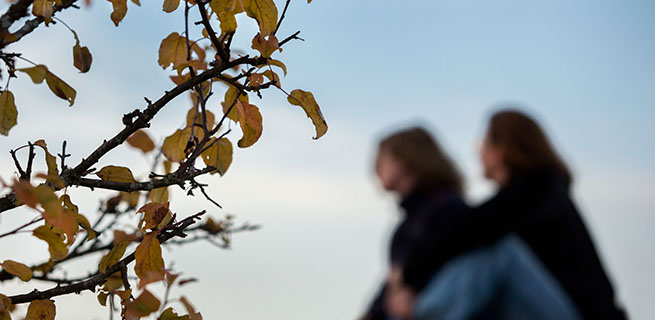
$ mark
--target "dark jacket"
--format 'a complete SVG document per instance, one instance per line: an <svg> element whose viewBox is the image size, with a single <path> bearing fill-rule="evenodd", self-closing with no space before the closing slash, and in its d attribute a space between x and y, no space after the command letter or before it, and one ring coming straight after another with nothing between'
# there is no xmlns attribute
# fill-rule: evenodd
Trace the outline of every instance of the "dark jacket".
<svg viewBox="0 0 655 320"><path fill-rule="evenodd" d="M425 283L423 278L416 275L431 274L447 261L459 254L479 246L492 243L508 233L516 233L525 241L542 262L558 280L569 295L585 319L626 319L625 313L616 303L613 289L599 258L589 233L582 219L570 197L568 185L555 174L549 171L543 170L523 174L514 179L494 197L480 206L462 214L443 214L436 216L441 221L434 221L434 227L429 239L414 247L405 262L403 275L406 282L419 290Z"/></svg>
<svg viewBox="0 0 655 320"><path fill-rule="evenodd" d="M404 212L404 218L394 231L390 247L390 264L404 265L412 252L420 253L420 250L415 250L422 242L427 240L441 221L437 216L442 215L457 215L469 209L458 193L449 191L435 192L428 192L416 189L405 197L400 204ZM369 309L366 319L388 319L385 314L383 306L385 286L383 285ZM431 273L413 276L413 279L423 286L430 280ZM425 257L418 256L411 259L420 265Z"/></svg>

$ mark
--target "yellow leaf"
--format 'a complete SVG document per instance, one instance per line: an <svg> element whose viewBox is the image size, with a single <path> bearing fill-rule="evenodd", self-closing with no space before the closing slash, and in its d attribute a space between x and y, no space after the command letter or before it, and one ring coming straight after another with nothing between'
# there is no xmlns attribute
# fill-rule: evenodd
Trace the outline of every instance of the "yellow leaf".
<svg viewBox="0 0 655 320"><path fill-rule="evenodd" d="M103 180L115 181L116 182L131 183L136 182L135 178L134 178L132 173L129 168L118 166L109 165L104 167L99 171L95 174Z"/></svg>
<svg viewBox="0 0 655 320"><path fill-rule="evenodd" d="M140 193L139 191L129 192L130 193L121 191L120 193L121 197L121 200L126 202L130 208L135 208L138 204Z"/></svg>
<svg viewBox="0 0 655 320"><path fill-rule="evenodd" d="M45 77L46 82L51 91L57 96L65 100L69 101L69 106L72 106L74 103L76 95L76 91L66 83L58 77L52 73L48 71Z"/></svg>
<svg viewBox="0 0 655 320"><path fill-rule="evenodd" d="M35 84L39 84L43 82L45 80L46 74L48 70L46 66L41 64L33 67L27 68L23 68L17 69L17 70L28 74L32 80Z"/></svg>
<svg viewBox="0 0 655 320"><path fill-rule="evenodd" d="M243 11L243 7L240 1L234 0L211 0L209 4L212 9L217 16L220 22L220 26L222 33L232 32L236 30L237 26L237 21L234 15ZM208 38L208 35L204 36Z"/></svg>
<svg viewBox="0 0 655 320"><path fill-rule="evenodd" d="M181 296L180 301L185 307L190 316L190 320L202 320L202 317L200 313L195 311L194 307L193 307L185 296Z"/></svg>
<svg viewBox="0 0 655 320"><path fill-rule="evenodd" d="M50 300L34 300L29 304L25 320L55 320L56 310L54 301Z"/></svg>
<svg viewBox="0 0 655 320"><path fill-rule="evenodd" d="M7 136L9 132L9 130L17 124L17 109L15 105L14 94L10 91L5 89L0 95L0 134Z"/></svg>
<svg viewBox="0 0 655 320"><path fill-rule="evenodd" d="M0 294L0 320L11 320L11 317L10 312L13 308L13 306L11 302L11 299L6 296L2 294Z"/></svg>
<svg viewBox="0 0 655 320"><path fill-rule="evenodd" d="M177 314L173 309L174 308L170 307L166 309L165 309L159 317L158 320L189 320L190 316L189 315L179 316Z"/></svg>
<svg viewBox="0 0 655 320"><path fill-rule="evenodd" d="M276 28L278 16L277 8L273 0L243 0L243 4L245 11L249 17L254 18L258 23L262 35L267 36L273 33Z"/></svg>
<svg viewBox="0 0 655 320"><path fill-rule="evenodd" d="M194 118L195 120L195 124L202 125L203 120L202 117L203 117L202 112L196 112L196 108L192 106L189 110L187 114L187 128L194 124ZM206 119L207 127L211 130L215 123L215 115L210 111L206 109ZM194 131L201 131L200 127L196 127Z"/></svg>
<svg viewBox="0 0 655 320"><path fill-rule="evenodd" d="M287 99L293 105L299 106L305 111L306 115L310 118L314 125L316 130L316 136L312 139L318 139L326 133L328 128L324 117L312 93L298 89L291 92Z"/></svg>
<svg viewBox="0 0 655 320"><path fill-rule="evenodd" d="M270 65L278 67L282 69L284 73L285 77L287 73L287 69L285 64L278 60L272 59L268 59L268 63L257 66L257 68L262 68L268 66L266 65Z"/></svg>
<svg viewBox="0 0 655 320"><path fill-rule="evenodd" d="M108 297L108 293L104 292L100 292L97 297L98 301L102 306L106 306L107 299Z"/></svg>
<svg viewBox="0 0 655 320"><path fill-rule="evenodd" d="M98 266L98 271L105 273L107 270L107 268L119 262L123 255L129 243L128 241L124 241L117 245L114 245L110 251L104 256L101 259Z"/></svg>
<svg viewBox="0 0 655 320"><path fill-rule="evenodd" d="M115 26L118 26L125 16L127 11L127 0L109 0L107 1L111 2L113 7L113 11L110 16L112 21L114 22Z"/></svg>
<svg viewBox="0 0 655 320"><path fill-rule="evenodd" d="M216 168L216 170L211 172L212 174L218 172L221 176L226 172L230 165L232 161L233 151L233 147L231 142L226 138L221 138L208 149L204 151L201 155L203 160L207 166L212 166ZM213 143L216 138L211 138L213 139L209 143Z"/></svg>
<svg viewBox="0 0 655 320"><path fill-rule="evenodd" d="M233 105L239 91L236 87L229 85L228 84L228 88L225 94L225 98L222 104L224 113L227 113L228 109ZM236 104L232 108L232 109L227 116L230 119L238 123L239 117L238 112ZM244 103L248 103L249 101L247 93L244 92L244 94L240 95L238 100Z"/></svg>
<svg viewBox="0 0 655 320"><path fill-rule="evenodd" d="M174 11L178 8L180 1L181 0L164 0L163 7L163 11L169 13L173 12Z"/></svg>
<svg viewBox="0 0 655 320"><path fill-rule="evenodd" d="M48 182L55 183L59 182L60 178L59 177L59 173L56 162L56 157L49 153L46 143L43 139L34 142L34 145L41 147L44 151L46 163L48 170L48 176L46 179Z"/></svg>
<svg viewBox="0 0 655 320"><path fill-rule="evenodd" d="M269 35L267 39L258 32L252 40L252 48L260 52L261 56L265 58L269 58L275 51L279 50L279 46L278 41L275 35Z"/></svg>
<svg viewBox="0 0 655 320"><path fill-rule="evenodd" d="M144 290L139 297L132 301L127 301L125 304L125 311L127 319L140 319L141 317L145 317L158 310L160 306L160 301L151 293L147 290Z"/></svg>
<svg viewBox="0 0 655 320"><path fill-rule="evenodd" d="M33 235L38 238L47 242L49 247L48 249L52 260L57 261L63 259L67 256L68 252L61 235L52 230L52 227L48 225L44 225L37 228L33 231Z"/></svg>
<svg viewBox="0 0 655 320"><path fill-rule="evenodd" d="M162 146L162 152L167 159L172 162L179 162L183 161L186 157L186 153L185 151L191 135L190 127L182 130L178 129L175 133L165 139Z"/></svg>
<svg viewBox="0 0 655 320"><path fill-rule="evenodd" d="M51 18L54 12L54 8L55 1L45 0L34 0L32 7L32 14L39 17L43 18L46 25L52 20Z"/></svg>
<svg viewBox="0 0 655 320"><path fill-rule="evenodd" d="M186 37L180 36L177 32L173 32L164 39L162 41L160 45L158 62L160 66L164 69L168 68L169 65L172 65L175 70L181 65L186 65L187 61Z"/></svg>
<svg viewBox="0 0 655 320"><path fill-rule="evenodd" d="M275 86L280 87L281 87L281 83L280 78L276 73L270 70L265 70L262 74L267 77L270 81L275 81Z"/></svg>
<svg viewBox="0 0 655 320"><path fill-rule="evenodd" d="M92 56L87 46L80 46L78 41L73 48L73 61L74 67L76 67L81 73L85 73L89 71L92 63Z"/></svg>
<svg viewBox="0 0 655 320"><path fill-rule="evenodd" d="M239 116L239 122L244 136L238 141L237 145L241 148L246 148L253 145L258 140L262 133L263 128L262 123L262 117L257 107L251 104L239 102L237 102L237 108Z"/></svg>
<svg viewBox="0 0 655 320"><path fill-rule="evenodd" d="M157 203L167 203L168 201L169 194L168 193L168 188L166 187L160 187L162 188L157 188L150 191L149 198L150 201Z"/></svg>
<svg viewBox="0 0 655 320"><path fill-rule="evenodd" d="M138 130L125 140L131 146L135 148L140 149L144 153L152 151L155 147L154 143L147 133L143 130Z"/></svg>
<svg viewBox="0 0 655 320"><path fill-rule="evenodd" d="M6 260L0 264L3 268L3 269L9 273L18 277L23 281L29 281L32 277L32 271L29 267L24 264L11 260Z"/></svg>
<svg viewBox="0 0 655 320"><path fill-rule="evenodd" d="M152 202L141 207L136 213L143 213L143 217L139 223L139 228L144 231L147 229L159 229L169 223L172 218L172 214L169 209L169 202L164 203Z"/></svg>
<svg viewBox="0 0 655 320"><path fill-rule="evenodd" d="M86 231L87 233L87 240L91 240L95 238L97 236L97 232L93 229L89 222L87 218L81 214L78 214L77 217L78 224L83 227Z"/></svg>
<svg viewBox="0 0 655 320"><path fill-rule="evenodd" d="M143 239L136 248L135 253L135 258L136 260L134 270L139 278L144 278L148 272L155 272L160 274L160 280L164 278L164 262L162 257L160 244L157 238L159 231L154 231L145 235Z"/></svg>

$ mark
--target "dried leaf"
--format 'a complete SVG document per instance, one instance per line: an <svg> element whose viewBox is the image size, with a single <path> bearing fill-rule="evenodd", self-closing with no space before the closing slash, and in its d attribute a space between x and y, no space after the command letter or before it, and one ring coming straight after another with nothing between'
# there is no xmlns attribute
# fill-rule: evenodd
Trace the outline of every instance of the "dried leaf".
<svg viewBox="0 0 655 320"><path fill-rule="evenodd" d="M176 10L179 6L180 0L164 0L163 5L163 11L169 13L170 13Z"/></svg>
<svg viewBox="0 0 655 320"><path fill-rule="evenodd" d="M28 74L32 80L35 84L39 84L43 82L45 79L48 70L46 66L41 64L33 67L27 68L23 68L17 69L17 70Z"/></svg>
<svg viewBox="0 0 655 320"><path fill-rule="evenodd" d="M9 130L17 124L17 110L13 93L8 90L4 90L0 95L0 134L8 137Z"/></svg>
<svg viewBox="0 0 655 320"><path fill-rule="evenodd" d="M34 0L32 7L32 14L35 16L42 17L47 26L52 20L52 17L54 10L55 1L45 0Z"/></svg>
<svg viewBox="0 0 655 320"><path fill-rule="evenodd" d="M326 133L328 128L324 117L312 93L298 89L291 92L287 99L293 105L299 106L305 111L306 115L310 118L314 125L316 130L316 136L312 139L318 139Z"/></svg>
<svg viewBox="0 0 655 320"><path fill-rule="evenodd" d="M191 131L189 127L182 130L178 129L170 136L165 139L162 146L162 152L167 159L172 162L179 162L183 161L186 157L185 151L191 135Z"/></svg>
<svg viewBox="0 0 655 320"><path fill-rule="evenodd" d="M180 301L185 307L190 317L190 320L202 320L202 318L201 314L196 312L194 308L185 296L181 296Z"/></svg>
<svg viewBox="0 0 655 320"><path fill-rule="evenodd" d="M135 178L134 178L132 173L129 168L118 166L109 165L104 167L99 171L95 174L103 180L115 181L116 182L131 183L136 182Z"/></svg>
<svg viewBox="0 0 655 320"><path fill-rule="evenodd" d="M112 3L113 9L113 11L110 16L112 21L114 22L115 26L118 26L119 24L123 19L126 15L127 11L127 0L107 0Z"/></svg>
<svg viewBox="0 0 655 320"><path fill-rule="evenodd" d="M50 225L44 225L37 228L33 231L33 235L38 238L47 242L48 244L48 249L52 260L57 261L63 259L67 256L68 252L63 240L62 236L54 231Z"/></svg>
<svg viewBox="0 0 655 320"><path fill-rule="evenodd" d="M137 247L135 251L135 257L136 261L134 269L138 277L141 278L145 277L146 273L151 272L155 272L161 275L160 280L163 279L165 270L164 263L161 253L161 249L160 244L157 238L159 231L154 231L145 235L142 241Z"/></svg>
<svg viewBox="0 0 655 320"><path fill-rule="evenodd" d="M134 242L138 240L138 236L134 233L129 234L123 231L118 230L114 230L113 234L114 234L113 242L114 246L126 241L129 242Z"/></svg>
<svg viewBox="0 0 655 320"><path fill-rule="evenodd" d="M14 306L13 305L12 306L11 299L6 296L2 294L0 294L0 320L11 320L11 316L10 313Z"/></svg>
<svg viewBox="0 0 655 320"><path fill-rule="evenodd" d="M177 314L173 309L174 308L170 307L166 309L165 309L159 317L158 320L190 320L190 316L189 315L179 316Z"/></svg>
<svg viewBox="0 0 655 320"><path fill-rule="evenodd" d="M34 300L29 304L25 320L55 320L56 310L54 301L50 300Z"/></svg>
<svg viewBox="0 0 655 320"><path fill-rule="evenodd" d="M74 241L75 236L79 229L79 226L77 220L77 213L70 212L62 206L62 202L56 195L53 189L46 185L40 185L33 189L37 200L43 209L42 215L46 222L64 232L66 236L66 241L67 245L71 245Z"/></svg>
<svg viewBox="0 0 655 320"><path fill-rule="evenodd" d="M29 281L32 277L32 271L29 267L22 263L11 260L6 260L0 264L4 270L13 275L19 277L23 281Z"/></svg>
<svg viewBox="0 0 655 320"><path fill-rule="evenodd" d="M270 81L276 81L275 86L280 87L281 87L281 83L280 78L276 73L270 70L265 70L262 74L267 77Z"/></svg>
<svg viewBox="0 0 655 320"><path fill-rule="evenodd" d="M89 71L92 63L92 56L87 46L80 46L79 40L73 47L73 64L81 73L85 73Z"/></svg>
<svg viewBox="0 0 655 320"><path fill-rule="evenodd" d="M246 148L251 146L258 140L262 133L263 128L262 123L262 117L258 108L254 105L246 103L237 102L237 108L239 116L239 122L244 136L238 141L237 145L241 148Z"/></svg>
<svg viewBox="0 0 655 320"><path fill-rule="evenodd" d="M108 293L104 292L100 292L97 297L98 301L102 306L106 306L107 299L108 297Z"/></svg>
<svg viewBox="0 0 655 320"><path fill-rule="evenodd" d="M147 290L144 290L139 297L132 301L127 301L125 304L125 314L127 319L135 318L138 319L142 317L145 317L158 310L160 306L160 301L151 293Z"/></svg>
<svg viewBox="0 0 655 320"><path fill-rule="evenodd" d="M150 191L149 196L149 200L156 203L160 203L164 204L168 202L169 195L167 187L160 187L162 188L157 188Z"/></svg>
<svg viewBox="0 0 655 320"><path fill-rule="evenodd" d="M202 112L196 112L196 108L192 106L189 110L187 114L187 128L194 124L194 118L195 120L195 124L202 125L203 120ZM210 111L206 109L206 122L209 129L213 128L215 121L215 115ZM195 128L193 132L201 132L200 126Z"/></svg>
<svg viewBox="0 0 655 320"><path fill-rule="evenodd" d="M61 180L59 177L59 173L56 161L57 161L56 157L49 153L45 140L41 139L34 142L34 145L41 147L44 151L46 164L48 169L48 176L45 180L52 183L57 183Z"/></svg>
<svg viewBox="0 0 655 320"><path fill-rule="evenodd" d="M135 208L138 204L140 193L139 191L127 192L120 191L121 200L126 202L128 204L129 208Z"/></svg>
<svg viewBox="0 0 655 320"><path fill-rule="evenodd" d="M42 83L44 79L52 92L57 96L65 100L69 101L69 105L73 106L76 95L76 91L65 82L61 79L49 71L45 65L37 65L29 68L16 69L19 71L27 73L31 78L33 82L37 84Z"/></svg>
<svg viewBox="0 0 655 320"><path fill-rule="evenodd" d="M144 231L147 229L160 229L167 224L172 218L172 214L169 209L169 202L163 203L151 202L141 207L136 213L143 213L143 217L139 223L139 228Z"/></svg>
<svg viewBox="0 0 655 320"><path fill-rule="evenodd" d="M226 172L230 165L232 161L233 153L233 147L231 142L226 138L221 138L209 148L201 154L203 160L207 166L212 166L216 168L216 170L212 171L211 174L218 173L222 175ZM211 138L213 139L209 143L213 143L216 138Z"/></svg>
<svg viewBox="0 0 655 320"><path fill-rule="evenodd" d="M135 148L140 149L144 153L152 151L155 147L154 143L147 133L143 130L138 130L125 140L131 146Z"/></svg>
<svg viewBox="0 0 655 320"><path fill-rule="evenodd" d="M187 60L187 56L186 37L180 36L177 32L173 32L164 39L162 41L160 45L158 63L164 69L168 68L169 65L172 65L174 69L178 69L179 67L188 65ZM194 49L199 46L194 45Z"/></svg>
<svg viewBox="0 0 655 320"><path fill-rule="evenodd" d="M278 15L277 8L273 0L243 0L243 4L245 11L249 17L254 18L258 23L262 35L267 36L273 33L277 27Z"/></svg>
<svg viewBox="0 0 655 320"><path fill-rule="evenodd" d="M224 113L227 113L228 109L232 106L236 98L239 91L236 87L229 85L227 90L225 94L224 102L222 102L223 110ZM227 116L230 119L236 122L239 120L239 116L236 103L232 108L232 109ZM240 95L238 100L244 103L248 103L249 101L247 93L244 92L244 94Z"/></svg>

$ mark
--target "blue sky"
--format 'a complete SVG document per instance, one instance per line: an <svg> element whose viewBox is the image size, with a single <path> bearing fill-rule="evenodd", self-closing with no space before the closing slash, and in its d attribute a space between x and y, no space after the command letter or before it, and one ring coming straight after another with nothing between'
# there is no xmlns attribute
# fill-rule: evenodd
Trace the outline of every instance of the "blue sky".
<svg viewBox="0 0 655 320"><path fill-rule="evenodd" d="M265 93L264 100L252 99L261 108L264 119L264 136L250 149L236 150L234 162L225 177L205 179L214 185L210 191L226 209L211 214L235 213L239 220L263 224L261 231L235 236L233 251L220 251L202 243L165 252L165 258L201 281L182 290L208 319L340 319L357 317L384 274L388 239L398 215L393 198L379 190L370 167L376 140L396 128L420 122L433 130L467 176L468 196L474 204L490 195L494 188L480 177L475 148L488 116L499 103L518 103L540 120L575 173L574 196L595 238L622 301L635 320L655 317L655 254L652 227L655 223L655 9L653 1L374 1L314 0L311 5L294 0L279 35L300 31L305 42L290 42L278 57L288 65L289 75L281 81L286 89L300 88L314 92L331 128L322 140L312 141L313 127L301 110L288 104L280 92ZM183 31L181 11L169 15L160 11L161 2L146 2L139 8L130 3L128 13L118 29L111 24L109 2L94 1L92 7L59 15L76 31L95 57L90 73L81 75L71 65L72 36L60 25L38 30L13 48L35 62L44 63L79 91L77 104L69 109L64 101L54 101L45 85L35 86L25 77L12 80L11 89L17 97L19 125L0 141L0 153L43 137L54 147L66 138L74 161L120 129L120 115L143 105L143 96L155 99L172 84L156 62L160 40L173 31ZM162 139L180 125L189 106L186 98L178 98L153 121L152 136ZM99 319L106 319L106 310L96 307L94 295L58 299L61 319L80 319L74 299L88 302L83 311ZM146 172L149 166L135 151L123 147L110 153L102 164L130 165ZM2 241L3 255L23 261L38 261L45 253L43 244L25 242L32 250L13 248ZM203 200L173 193L173 209L185 214L211 206ZM248 51L257 24L241 18L235 46ZM97 203L85 190L79 190L81 211L93 218ZM3 213L0 228L21 222L21 211ZM6 180L13 166L8 156L0 159ZM19 293L27 289L14 282L1 290ZM75 128L65 123L72 118L84 122Z"/></svg>

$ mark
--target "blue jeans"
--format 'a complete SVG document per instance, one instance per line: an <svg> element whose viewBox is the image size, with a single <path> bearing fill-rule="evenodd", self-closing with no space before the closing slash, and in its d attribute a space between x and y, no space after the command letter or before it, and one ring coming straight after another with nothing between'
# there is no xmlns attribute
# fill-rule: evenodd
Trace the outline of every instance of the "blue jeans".
<svg viewBox="0 0 655 320"><path fill-rule="evenodd" d="M466 253L452 260L436 273L417 298L414 311L417 320L453 320L477 318L486 319L575 320L582 319L571 300L558 282L524 243L516 236L512 235L502 239L493 245Z"/></svg>

